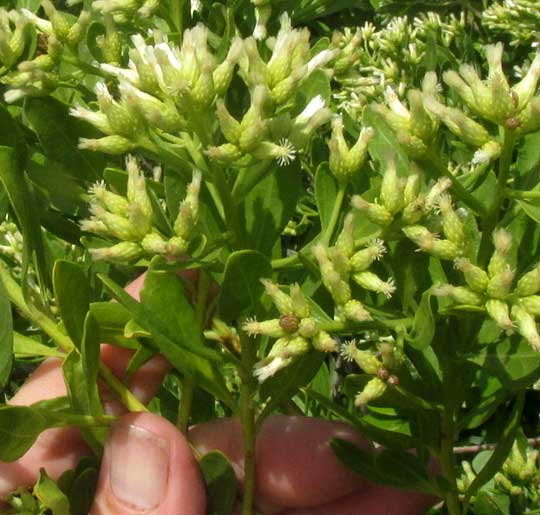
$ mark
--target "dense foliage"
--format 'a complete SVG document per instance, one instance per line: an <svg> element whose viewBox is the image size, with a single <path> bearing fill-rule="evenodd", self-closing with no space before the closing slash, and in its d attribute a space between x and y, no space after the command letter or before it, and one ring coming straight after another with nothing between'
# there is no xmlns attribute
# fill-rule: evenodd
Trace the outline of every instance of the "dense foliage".
<svg viewBox="0 0 540 515"><path fill-rule="evenodd" d="M348 466L376 482L434 494L443 499L431 513L470 514L540 513L537 455L540 365L540 189L540 54L540 5L534 0L424 2L413 0L160 1L156 0L11 0L0 6L0 269L0 381L6 401L38 362L49 356L62 357L68 397L24 407L0 407L0 460L11 461L22 455L44 428L78 424L99 460L107 428L115 418L104 414L97 387L99 377L132 410L150 410L171 419L183 431L190 424L234 414L242 418L246 449L253 448L256 431L268 414L282 412L344 420L386 449L373 456L342 440L333 441L334 451ZM11 497L12 513L87 513L98 460L86 460L56 483L43 472L32 493L20 490ZM161 352L174 367L154 400L145 408L99 360L100 341L134 350L127 375ZM122 286L147 269L140 303L125 293ZM244 513L251 513L253 462L246 463ZM429 459L440 462L440 475L428 473ZM196 281L185 280L185 270L197 270ZM226 481L231 471L218 461Z"/></svg>

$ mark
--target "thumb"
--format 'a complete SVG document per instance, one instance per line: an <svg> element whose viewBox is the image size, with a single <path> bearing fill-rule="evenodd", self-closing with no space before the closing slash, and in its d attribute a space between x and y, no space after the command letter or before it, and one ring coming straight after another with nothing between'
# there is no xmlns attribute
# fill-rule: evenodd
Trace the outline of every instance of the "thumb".
<svg viewBox="0 0 540 515"><path fill-rule="evenodd" d="M97 490L91 515L175 515L181 506L183 515L205 515L206 501L204 485L197 463L184 437L173 425L163 418L149 413L131 413L121 417L112 429L105 447Z"/></svg>

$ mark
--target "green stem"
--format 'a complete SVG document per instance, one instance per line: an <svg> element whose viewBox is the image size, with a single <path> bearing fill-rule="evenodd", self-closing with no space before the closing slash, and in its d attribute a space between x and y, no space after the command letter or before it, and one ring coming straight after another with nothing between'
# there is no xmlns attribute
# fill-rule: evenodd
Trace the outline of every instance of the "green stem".
<svg viewBox="0 0 540 515"><path fill-rule="evenodd" d="M536 190L532 191L524 191L512 190L507 188L505 191L505 196L509 198L527 200L535 200L540 199L540 191Z"/></svg>
<svg viewBox="0 0 540 515"><path fill-rule="evenodd" d="M271 261L271 265L274 270L280 270L278 269L288 268L295 265L299 264L299 256L297 252L296 254L283 258L275 259Z"/></svg>
<svg viewBox="0 0 540 515"><path fill-rule="evenodd" d="M195 387L195 382L193 378L189 376L185 376L182 381L182 395L177 420L177 427L183 434L187 434L189 420ZM210 284L210 276L204 270L200 269L199 273L198 282L197 303L195 309L195 315L196 325L203 331L205 323L208 300L208 295Z"/></svg>
<svg viewBox="0 0 540 515"><path fill-rule="evenodd" d="M449 178L452 183L452 190L457 198L461 200L470 208L482 217L487 217L487 211L483 203L474 197L459 181L438 158L436 155L429 155L426 159L426 164L435 168L439 174Z"/></svg>
<svg viewBox="0 0 540 515"><path fill-rule="evenodd" d="M454 426L451 413L444 412L442 416L441 427L441 446L439 459L444 477L449 483L450 487L445 493L445 498L447 510L450 515L461 515L461 509L457 491L456 476L453 450L454 440Z"/></svg>
<svg viewBox="0 0 540 515"><path fill-rule="evenodd" d="M241 417L245 452L244 461L244 487L242 511L242 515L252 515L254 501L256 472L255 453L256 431L255 395L257 387L256 381L252 374L253 366L256 361L256 352L254 344L242 333L241 338L242 347L241 354L241 358L244 369L240 374L241 378L240 395Z"/></svg>
<svg viewBox="0 0 540 515"><path fill-rule="evenodd" d="M0 279L10 300L19 310L23 316L37 325L54 341L63 352L68 353L75 349L75 345L69 336L63 333L58 327L55 321L45 315L34 307L28 304L24 299L21 288L13 278L4 262L0 259ZM105 364L100 363L100 376L106 383L111 390L116 393L125 406L131 411L147 411L147 409L111 371Z"/></svg>
<svg viewBox="0 0 540 515"><path fill-rule="evenodd" d="M339 218L346 191L346 185L340 185L336 197L330 218L328 225L322 235L321 242L323 245L328 246L330 242Z"/></svg>

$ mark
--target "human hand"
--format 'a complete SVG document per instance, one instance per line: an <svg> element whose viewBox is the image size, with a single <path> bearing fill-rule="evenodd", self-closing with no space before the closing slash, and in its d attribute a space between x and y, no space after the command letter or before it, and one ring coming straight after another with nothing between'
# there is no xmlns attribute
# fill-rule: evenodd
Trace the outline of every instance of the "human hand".
<svg viewBox="0 0 540 515"><path fill-rule="evenodd" d="M422 513L434 501L423 495L374 486L345 469L334 456L328 442L334 437L347 439L365 447L370 445L345 424L303 417L271 416L263 425L257 439L257 506L263 514L298 515L351 515L361 513L373 515L414 515ZM164 418L148 413L131 413L122 415L111 431L105 447L92 515L131 515L143 513L150 515L204 515L206 506L204 486L196 461L184 436ZM0 463L0 497L21 486L28 486L34 483L42 466L53 479L75 465L89 451L76 427L46 430L31 449L20 459L12 463ZM192 428L189 434L190 442L202 453L218 448L229 458L241 483L243 476L243 448L240 424L236 419L222 419ZM46 360L11 399L12 404L25 405L66 394L59 360ZM149 361L132 376L129 386L141 402L148 402L158 389L164 376L170 367L162 357L156 357ZM122 376L130 356L127 350L103 345L101 357L117 376ZM105 396L104 403L108 411L120 414L123 407ZM126 289L137 298L143 281L141 277Z"/></svg>

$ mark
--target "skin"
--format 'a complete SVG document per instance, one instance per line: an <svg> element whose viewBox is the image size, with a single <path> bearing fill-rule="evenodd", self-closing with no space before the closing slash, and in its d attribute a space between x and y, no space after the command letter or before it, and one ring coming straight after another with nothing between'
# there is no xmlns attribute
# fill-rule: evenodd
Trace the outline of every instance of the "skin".
<svg viewBox="0 0 540 515"><path fill-rule="evenodd" d="M434 503L434 499L422 495L372 485L343 467L334 456L329 446L329 440L335 437L347 439L369 450L372 446L345 424L311 418L277 415L267 418L257 438L257 507L263 514L296 515L355 515L364 513L371 515L419 515ZM207 506L203 481L187 440L172 424L157 415L146 413L125 413L122 406L103 389L104 404L108 412L120 415L105 446L96 495L91 515L177 515L179 505L183 515L204 515ZM31 486L36 480L42 466L52 478L57 478L67 469L74 468L82 456L90 452L76 427L46 430L23 457L12 463L0 463L0 498L20 486ZM201 454L217 448L229 458L241 483L243 478L243 446L239 420L225 418L190 428L189 441ZM129 458L140 452L146 452L163 459L162 481L149 481L147 477L137 477L146 473L145 467L135 467L134 479L155 501L151 508L141 510L126 501L122 487L130 491L129 484L113 487L114 470L124 470L125 459L118 463L121 451ZM49 359L40 366L9 402L15 405L25 405L66 394L61 371L61 360ZM148 402L156 392L170 366L162 357L157 356L144 365L130 378L129 387L142 402ZM102 345L101 359L121 378L131 355L128 351L107 345ZM134 433L150 436L160 444L155 449L144 442L140 448L129 437ZM140 277L125 289L137 299L145 278Z"/></svg>

